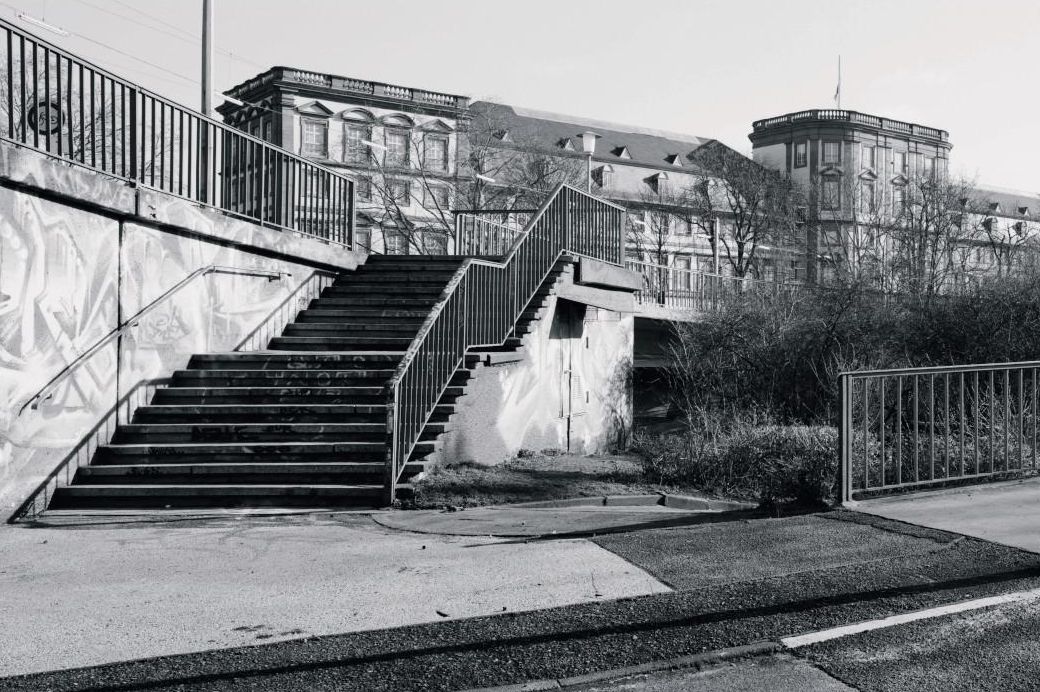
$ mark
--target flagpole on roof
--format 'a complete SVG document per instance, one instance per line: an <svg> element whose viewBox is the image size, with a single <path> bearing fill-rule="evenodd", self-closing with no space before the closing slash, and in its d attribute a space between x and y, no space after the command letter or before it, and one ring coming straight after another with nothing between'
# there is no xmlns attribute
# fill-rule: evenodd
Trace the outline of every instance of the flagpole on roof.
<svg viewBox="0 0 1040 692"><path fill-rule="evenodd" d="M838 109L841 109L841 57L839 53L838 58L838 77L837 86L834 98Z"/></svg>

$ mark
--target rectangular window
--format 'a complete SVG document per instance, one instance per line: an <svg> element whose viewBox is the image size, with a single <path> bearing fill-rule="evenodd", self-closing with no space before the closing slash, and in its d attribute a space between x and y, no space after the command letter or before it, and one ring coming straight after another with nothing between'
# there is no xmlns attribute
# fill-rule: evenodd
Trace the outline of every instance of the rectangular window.
<svg viewBox="0 0 1040 692"><path fill-rule="evenodd" d="M836 164L840 163L840 142L823 142L823 164Z"/></svg>
<svg viewBox="0 0 1040 692"><path fill-rule="evenodd" d="M431 209L446 211L449 207L450 202L449 187L441 185L430 185L426 192L425 206Z"/></svg>
<svg viewBox="0 0 1040 692"><path fill-rule="evenodd" d="M658 212L654 212L652 215L652 230L659 233L668 233L670 226L670 219L668 213Z"/></svg>
<svg viewBox="0 0 1040 692"><path fill-rule="evenodd" d="M806 167L807 163L807 142L802 142L795 145L794 162L794 168Z"/></svg>
<svg viewBox="0 0 1040 692"><path fill-rule="evenodd" d="M873 182L863 181L860 186L860 197L859 201L860 211L866 213L872 212L875 208L876 200L875 194L876 188Z"/></svg>
<svg viewBox="0 0 1040 692"><path fill-rule="evenodd" d="M385 250L387 254L405 255L409 254L409 247L406 238L402 233L395 231L386 231L384 234L384 240Z"/></svg>
<svg viewBox="0 0 1040 692"><path fill-rule="evenodd" d="M388 188L390 197L392 201L401 206L407 206L411 203L410 184L408 181L398 181L390 181Z"/></svg>
<svg viewBox="0 0 1040 692"><path fill-rule="evenodd" d="M409 160L409 137L408 132L404 131L387 129L385 135L386 150L385 159L386 165L401 166L407 165Z"/></svg>
<svg viewBox="0 0 1040 692"><path fill-rule="evenodd" d="M371 229L367 228L356 228L356 242L359 247L364 250L369 251L371 250Z"/></svg>
<svg viewBox="0 0 1040 692"><path fill-rule="evenodd" d="M428 170L439 171L448 171L448 142L447 138L438 136L426 136L424 143L424 148L425 166Z"/></svg>
<svg viewBox="0 0 1040 692"><path fill-rule="evenodd" d="M305 119L303 122L303 131L302 154L306 156L311 156L327 158L327 123L313 120Z"/></svg>
<svg viewBox="0 0 1040 692"><path fill-rule="evenodd" d="M356 196L358 200L367 201L371 201L372 197L372 181L368 178L358 178L356 184Z"/></svg>
<svg viewBox="0 0 1040 692"><path fill-rule="evenodd" d="M873 146L864 145L862 149L863 153L862 167L872 169L876 167L876 148Z"/></svg>
<svg viewBox="0 0 1040 692"><path fill-rule="evenodd" d="M895 165L895 172L899 174L907 175L909 171L908 168L908 156L907 152L899 152L896 154Z"/></svg>
<svg viewBox="0 0 1040 692"><path fill-rule="evenodd" d="M371 141L371 129L365 126L347 125L345 135L344 161L353 162L366 162L370 160L371 156L371 151L369 147L365 142Z"/></svg>
<svg viewBox="0 0 1040 692"><path fill-rule="evenodd" d="M840 208L840 180L836 178L825 178L822 184L822 205L824 209L834 210Z"/></svg>
<svg viewBox="0 0 1040 692"><path fill-rule="evenodd" d="M426 254L441 255L447 254L448 239L446 233L436 232L425 232L423 238L423 246Z"/></svg>
<svg viewBox="0 0 1040 692"><path fill-rule="evenodd" d="M924 167L923 169L925 177L932 178L935 174L935 158L931 157L924 157Z"/></svg>
<svg viewBox="0 0 1040 692"><path fill-rule="evenodd" d="M903 186L894 186L892 189L892 210L893 216L897 216L901 214L905 205L905 197L906 191Z"/></svg>
<svg viewBox="0 0 1040 692"><path fill-rule="evenodd" d="M264 140L268 142L273 142L272 129L272 122L270 119L266 119L263 123L263 128L262 132Z"/></svg>
<svg viewBox="0 0 1040 692"><path fill-rule="evenodd" d="M685 290L687 291L692 289L692 257L683 255L676 255L673 260L671 268L675 271L670 272L672 276L672 288L676 290Z"/></svg>

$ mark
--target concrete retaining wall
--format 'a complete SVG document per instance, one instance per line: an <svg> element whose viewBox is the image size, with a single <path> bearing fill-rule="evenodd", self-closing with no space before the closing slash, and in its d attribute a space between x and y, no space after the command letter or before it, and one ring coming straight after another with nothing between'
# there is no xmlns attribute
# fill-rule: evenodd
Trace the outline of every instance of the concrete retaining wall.
<svg viewBox="0 0 1040 692"><path fill-rule="evenodd" d="M517 362L481 367L467 387L437 458L439 462L468 461L483 464L497 464L513 456L521 449L540 450L544 449L569 450L577 454L603 451L630 432L632 423L631 384L633 341L633 320L632 315L593 307L553 296L535 329L523 339L523 358Z"/></svg>
<svg viewBox="0 0 1040 692"><path fill-rule="evenodd" d="M123 182L49 158L32 151L0 143L0 402L0 518L6 517L116 404L142 380L163 377L186 364L191 353L230 350L268 315L315 268L352 270L363 257L317 240L252 224L177 198L129 187ZM100 350L62 384L36 409L18 410L58 372L128 318L197 269L218 265L286 273L281 280L214 274L198 278L131 329L125 337Z"/></svg>

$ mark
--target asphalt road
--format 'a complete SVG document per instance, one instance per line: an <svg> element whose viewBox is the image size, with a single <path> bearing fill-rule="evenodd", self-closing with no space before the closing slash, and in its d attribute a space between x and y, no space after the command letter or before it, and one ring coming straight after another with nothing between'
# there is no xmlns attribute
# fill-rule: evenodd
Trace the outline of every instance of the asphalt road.
<svg viewBox="0 0 1040 692"><path fill-rule="evenodd" d="M1018 603L930 620L854 636L810 647L800 652L805 658L846 683L864 692L892 692L910 690L921 692L991 691L998 692L1030 691L1040 689L1040 603L1033 601L1028 603Z"/></svg>
<svg viewBox="0 0 1040 692"><path fill-rule="evenodd" d="M647 531L606 537L596 541L677 587L674 593L398 628L311 638L0 680L0 690L125 690L150 689L233 690L454 690L571 676L767 640L975 597L1040 587L1040 556L1019 550L882 520L843 514L798 519L800 531L789 531L795 520L769 520ZM668 553L687 551L687 571L704 559L706 545L733 546L726 567L702 582L681 579L683 561ZM858 688L850 673L863 668L851 659L840 669L838 657L823 666ZM746 571L757 562L751 544L777 551L756 573ZM842 543L852 560L840 560ZM781 559L785 542L792 560ZM816 542L818 550L806 549L800 544Z"/></svg>

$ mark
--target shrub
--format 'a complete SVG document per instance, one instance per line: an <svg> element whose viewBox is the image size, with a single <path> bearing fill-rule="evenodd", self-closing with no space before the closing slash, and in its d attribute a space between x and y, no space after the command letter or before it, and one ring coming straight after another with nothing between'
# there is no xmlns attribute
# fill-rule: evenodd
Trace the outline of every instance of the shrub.
<svg viewBox="0 0 1040 692"><path fill-rule="evenodd" d="M692 487L718 495L754 499L766 506L785 505L820 506L832 498L838 461L837 432L831 427L748 422L747 417L737 417L725 422L718 418L708 418L684 434L636 435L632 448L640 456L647 480L665 485Z"/></svg>

